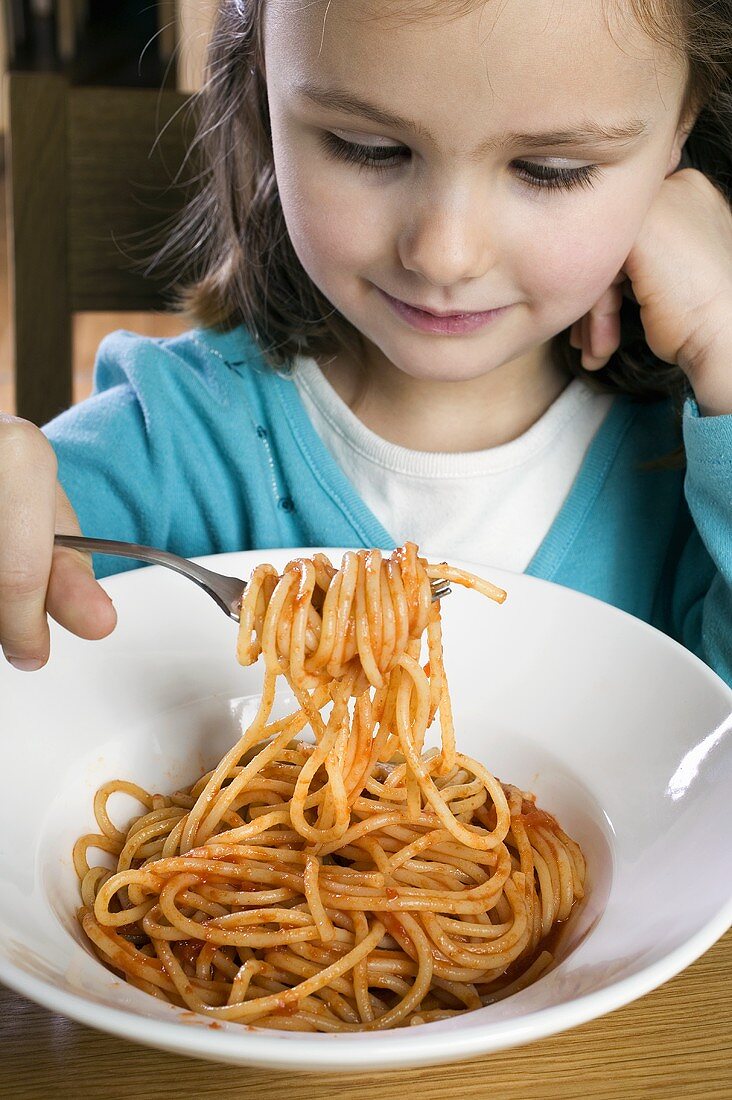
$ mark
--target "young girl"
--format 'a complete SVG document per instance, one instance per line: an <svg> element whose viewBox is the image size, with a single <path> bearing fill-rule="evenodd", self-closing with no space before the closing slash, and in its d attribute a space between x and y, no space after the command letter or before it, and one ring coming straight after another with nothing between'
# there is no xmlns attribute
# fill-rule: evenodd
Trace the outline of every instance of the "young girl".
<svg viewBox="0 0 732 1100"><path fill-rule="evenodd" d="M613 603L676 637L732 684L732 218L729 201L732 82L730 0L568 0L378 3L373 0L223 0L214 36L201 130L208 161L208 183L171 245L187 258L187 304L198 326L173 340L114 333L99 348L93 396L40 429L8 416L0 425L0 644L18 669L39 669L49 657L46 612L83 638L102 638L114 628L115 612L83 555L52 548L53 530L141 542L187 555L297 545L392 546L410 538L428 555L462 558L550 579ZM99 575L133 566L129 561L99 558Z"/></svg>

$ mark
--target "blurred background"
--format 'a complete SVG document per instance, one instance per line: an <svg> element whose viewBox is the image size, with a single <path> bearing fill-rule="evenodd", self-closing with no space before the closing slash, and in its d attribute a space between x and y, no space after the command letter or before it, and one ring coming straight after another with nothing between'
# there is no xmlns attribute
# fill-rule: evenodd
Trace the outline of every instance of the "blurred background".
<svg viewBox="0 0 732 1100"><path fill-rule="evenodd" d="M117 220L127 229L126 216L140 204L133 191L137 183L155 192L129 152L129 172L109 152L135 140L143 144L138 160L146 169L156 134L136 136L137 118L150 115L156 92L190 93L201 86L207 40L216 6L215 0L2 0L0 27L0 411L18 412L39 422L89 393L95 350L104 334L118 327L158 336L172 335L185 327L178 318L143 301L131 282L110 288L106 296L67 292L77 276L62 266L77 262L84 232L95 247L106 236L111 240L118 227L107 215L90 230L73 210L72 188L80 171L84 177L80 200L87 209L97 207L91 187L101 179L100 166L94 164L93 122L98 110L113 110L118 121L108 126L110 146L98 156L117 186L130 188L129 208ZM175 95L157 101L155 124L161 131L177 104ZM58 355L58 372L70 372L68 390L56 387L53 347L70 343L68 366L63 348ZM49 192L44 153L56 148L58 181ZM68 243L71 259L57 255L58 221L73 239ZM46 134L42 108L49 105L53 129ZM38 281L37 317L33 317L33 282ZM47 348L36 340L39 327L47 336ZM95 99L93 89L116 89ZM49 222L37 215L44 200ZM47 188L46 195L35 194L36 181ZM66 339L61 309L69 313ZM69 165L62 172L58 165L68 153ZM34 221L34 234L29 237L27 219ZM85 275L88 283L95 282L93 270ZM91 140L84 146L85 126ZM60 395L48 397L49 387Z"/></svg>

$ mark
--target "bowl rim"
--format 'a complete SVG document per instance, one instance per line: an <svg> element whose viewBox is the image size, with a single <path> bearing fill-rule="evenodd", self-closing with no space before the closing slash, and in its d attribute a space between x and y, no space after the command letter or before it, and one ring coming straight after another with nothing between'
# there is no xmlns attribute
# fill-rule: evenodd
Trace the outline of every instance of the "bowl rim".
<svg viewBox="0 0 732 1100"><path fill-rule="evenodd" d="M475 1058L568 1030L628 1004L674 977L708 950L732 925L732 882L728 898L695 933L662 957L608 986L520 1016L487 1024L480 1018L481 1010L465 1014L461 1027L438 1033L429 1023L409 1030L409 1042L405 1050L399 1042L405 1030L352 1034L287 1033L256 1027L233 1030L237 1025L211 1030L202 1014L193 1020L161 1019L101 1003L30 973L0 953L0 982L43 1007L90 1027L130 1041L192 1057L270 1069L296 1069L343 1074L373 1069L376 1059L383 1070L442 1064ZM449 558L452 564L497 578L521 578L521 584L562 590L562 598L601 606L603 613L632 620L634 629L652 633L662 645L680 650L716 691L725 694L731 710L722 725L732 724L732 689L709 665L679 642L642 619L593 596L548 579L502 569L466 559ZM318 552L333 556L358 547L278 547L200 555L190 559L213 568L225 559L270 555L289 559ZM164 569L154 565L101 578L101 586L137 583L132 578ZM184 1011L177 1006L168 1005L172 1014Z"/></svg>

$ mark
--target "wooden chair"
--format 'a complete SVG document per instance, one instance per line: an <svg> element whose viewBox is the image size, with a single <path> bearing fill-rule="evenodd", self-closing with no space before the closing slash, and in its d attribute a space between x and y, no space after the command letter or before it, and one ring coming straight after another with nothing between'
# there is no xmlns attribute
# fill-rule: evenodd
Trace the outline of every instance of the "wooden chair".
<svg viewBox="0 0 732 1100"><path fill-rule="evenodd" d="M183 164L191 127L185 96L174 91L74 86L60 73L17 72L8 75L9 133L8 177L10 273L15 340L16 413L41 425L72 404L72 316L75 311L145 311L166 309L165 277L145 277L140 259L153 250L162 224L180 208L186 197L185 189L172 181ZM196 174L188 164L181 174L186 179Z"/></svg>

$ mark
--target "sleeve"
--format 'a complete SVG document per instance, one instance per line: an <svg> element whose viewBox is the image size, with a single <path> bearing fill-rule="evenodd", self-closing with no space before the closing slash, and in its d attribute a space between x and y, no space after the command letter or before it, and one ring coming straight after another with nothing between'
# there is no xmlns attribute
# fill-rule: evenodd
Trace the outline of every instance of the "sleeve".
<svg viewBox="0 0 732 1100"><path fill-rule="evenodd" d="M167 494L160 476L166 465L160 461L165 448L165 433L153 434L156 427L129 370L129 356L134 351L139 358L139 345L135 349L132 334L112 333L102 341L96 357L92 395L49 422L43 429L57 455L59 479L78 517L82 532L89 536L137 542L152 545L165 545L168 532ZM94 555L96 576L110 575L140 565L128 559ZM147 341L147 373L156 373L154 345Z"/></svg>
<svg viewBox="0 0 732 1100"><path fill-rule="evenodd" d="M732 415L701 416L694 396L687 396L683 411L683 435L687 462L684 491L693 526L681 553L676 571L672 602L672 611L676 635L683 644L713 668L722 679L732 686Z"/></svg>
<svg viewBox="0 0 732 1100"><path fill-rule="evenodd" d="M154 339L119 330L102 340L95 362L92 396L68 410L42 428L57 454L60 480L79 519L84 535L135 542L164 548L188 556L211 554L225 548L211 503L211 481L222 483L226 472L210 467L221 448L215 446L215 431L220 418L221 398L211 377L201 370L186 339ZM97 577L141 566L129 559L94 555ZM226 536L229 542L244 544L247 536L242 509L239 527Z"/></svg>

